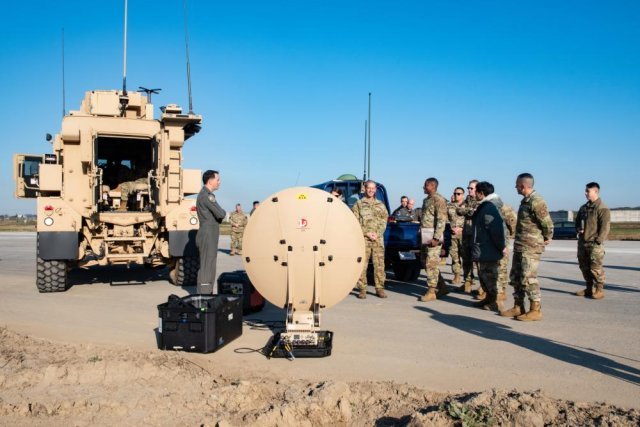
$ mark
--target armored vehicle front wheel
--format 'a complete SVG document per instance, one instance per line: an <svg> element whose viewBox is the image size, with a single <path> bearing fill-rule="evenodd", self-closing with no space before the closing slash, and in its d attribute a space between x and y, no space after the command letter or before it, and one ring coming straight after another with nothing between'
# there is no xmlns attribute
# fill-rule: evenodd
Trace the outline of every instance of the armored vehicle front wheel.
<svg viewBox="0 0 640 427"><path fill-rule="evenodd" d="M36 285L40 293L61 292L65 291L68 287L67 274L67 262L63 260L44 260L38 257L37 260Z"/></svg>
<svg viewBox="0 0 640 427"><path fill-rule="evenodd" d="M198 257L182 257L176 259L174 266L170 272L170 278L172 283L177 286L195 286L197 283L197 276L200 265Z"/></svg>

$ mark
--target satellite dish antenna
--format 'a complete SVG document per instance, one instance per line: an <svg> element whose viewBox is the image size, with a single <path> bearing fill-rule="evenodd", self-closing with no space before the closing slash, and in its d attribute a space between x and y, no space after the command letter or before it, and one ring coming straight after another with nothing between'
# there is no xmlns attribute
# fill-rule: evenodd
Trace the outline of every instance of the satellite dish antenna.
<svg viewBox="0 0 640 427"><path fill-rule="evenodd" d="M324 191L308 187L294 187L275 193L265 200L250 218L245 231L242 244L244 265L250 279L258 291L273 304L286 310L286 331L276 335L272 341L272 353L276 356L292 357L299 350L298 356L317 355L313 350L326 347L326 338L333 335L328 331L320 331L320 310L335 305L347 296L356 284L362 272L364 263L365 242L360 225L347 205L339 199Z"/></svg>

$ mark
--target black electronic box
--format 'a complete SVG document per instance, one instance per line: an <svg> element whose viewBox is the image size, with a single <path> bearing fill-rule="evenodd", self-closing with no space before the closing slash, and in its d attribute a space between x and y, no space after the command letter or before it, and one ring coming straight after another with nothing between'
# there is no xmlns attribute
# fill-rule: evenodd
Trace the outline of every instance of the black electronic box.
<svg viewBox="0 0 640 427"><path fill-rule="evenodd" d="M245 271L240 270L233 272L226 272L219 275L218 282L218 294L225 295L235 295L241 297L243 302L243 314L248 314L261 311L265 304L265 299L254 287Z"/></svg>
<svg viewBox="0 0 640 427"><path fill-rule="evenodd" d="M242 301L239 297L227 295L203 295L181 297L170 295L166 303L158 305L159 317L159 348L166 350L181 350L190 352L207 353L216 351L225 345L242 335Z"/></svg>
<svg viewBox="0 0 640 427"><path fill-rule="evenodd" d="M332 351L333 336L333 332L329 331L318 331L318 344L313 346L309 345L292 345L283 340L280 333L276 333L271 339L267 345L266 349L266 354L267 358L287 358L291 360L298 358L317 358L330 356Z"/></svg>

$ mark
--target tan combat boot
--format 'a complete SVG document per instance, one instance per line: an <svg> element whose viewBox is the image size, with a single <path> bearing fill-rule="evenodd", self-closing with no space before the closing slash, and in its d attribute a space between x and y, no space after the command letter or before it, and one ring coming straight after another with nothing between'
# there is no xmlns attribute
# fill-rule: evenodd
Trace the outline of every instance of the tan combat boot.
<svg viewBox="0 0 640 427"><path fill-rule="evenodd" d="M603 286L599 285L597 285L595 289L592 293L591 298L594 299L600 299L604 298L604 293Z"/></svg>
<svg viewBox="0 0 640 427"><path fill-rule="evenodd" d="M587 283L586 286L586 288L576 292L575 293L576 296L587 297L591 297L593 293L593 285L589 283Z"/></svg>
<svg viewBox="0 0 640 427"><path fill-rule="evenodd" d="M503 291L499 293L497 297L497 301L503 302L506 301L507 297L506 293Z"/></svg>
<svg viewBox="0 0 640 427"><path fill-rule="evenodd" d="M366 299L367 292L366 289L360 289L358 294L357 297L359 299Z"/></svg>
<svg viewBox="0 0 640 427"><path fill-rule="evenodd" d="M458 291L463 292L469 294L473 291L471 291L473 284L473 279L466 279L463 284L459 287L457 289Z"/></svg>
<svg viewBox="0 0 640 427"><path fill-rule="evenodd" d="M445 282L444 283L444 279L440 278L437 287L437 295L436 293L437 298L441 298L449 293L449 291Z"/></svg>
<svg viewBox="0 0 640 427"><path fill-rule="evenodd" d="M235 251L233 250L231 250L229 254L230 256L234 256L235 255Z"/></svg>
<svg viewBox="0 0 640 427"><path fill-rule="evenodd" d="M472 304L473 307L477 307L481 308L485 305L489 303L491 300L491 296L487 293L483 293L483 297L481 300L477 301Z"/></svg>
<svg viewBox="0 0 640 427"><path fill-rule="evenodd" d="M514 307L508 310L505 310L500 312L500 316L505 317L514 317L522 315L525 311L524 304L524 300L522 299L514 298Z"/></svg>
<svg viewBox="0 0 640 427"><path fill-rule="evenodd" d="M484 300L486 297L486 293L482 287L481 287L477 289L476 294L474 297L475 299L480 300Z"/></svg>
<svg viewBox="0 0 640 427"><path fill-rule="evenodd" d="M387 294L386 296L384 289L380 288L378 289L376 289L376 296L380 298L387 298Z"/></svg>
<svg viewBox="0 0 640 427"><path fill-rule="evenodd" d="M490 311L499 312L504 310L504 307L501 301L498 301L498 295L496 294L491 294L485 299L485 303L482 307L482 309Z"/></svg>
<svg viewBox="0 0 640 427"><path fill-rule="evenodd" d="M435 288L429 288L429 289L425 295L421 297L420 296L420 301L423 302L427 302L432 301L437 299Z"/></svg>
<svg viewBox="0 0 640 427"><path fill-rule="evenodd" d="M516 319L522 321L535 321L542 320L541 305L539 301L531 301L530 309L527 313L517 316Z"/></svg>
<svg viewBox="0 0 640 427"><path fill-rule="evenodd" d="M454 284L460 284L461 282L461 277L459 273L455 273L451 283Z"/></svg>

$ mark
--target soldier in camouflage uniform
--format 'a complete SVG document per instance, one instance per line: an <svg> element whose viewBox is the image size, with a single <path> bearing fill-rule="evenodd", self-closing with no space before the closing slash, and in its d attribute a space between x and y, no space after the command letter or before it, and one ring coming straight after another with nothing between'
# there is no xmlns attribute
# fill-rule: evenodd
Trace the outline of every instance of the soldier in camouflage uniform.
<svg viewBox="0 0 640 427"><path fill-rule="evenodd" d="M506 300L506 287L509 281L508 270L509 257L508 250L508 244L515 234L517 219L516 213L510 205L504 204L500 210L505 225L506 231L505 235L507 242L507 252L501 260L499 264L498 293L498 301L502 301Z"/></svg>
<svg viewBox="0 0 640 427"><path fill-rule="evenodd" d="M576 227L578 234L578 251L577 255L580 269L586 282L586 288L575 293L579 296L586 296L595 299L604 298L604 287L605 275L603 265L603 261L605 253L604 244L610 230L610 212L608 208L600 198L599 192L600 188L599 184L595 182L586 184L585 195L588 201L579 210L576 219Z"/></svg>
<svg viewBox="0 0 640 427"><path fill-rule="evenodd" d="M231 227L231 240L230 255L232 256L236 254L241 255L242 247L242 239L245 227L248 221L247 217L244 213L240 204L236 204L235 210L230 216L229 220Z"/></svg>
<svg viewBox="0 0 640 427"><path fill-rule="evenodd" d="M115 190L121 192L121 199L120 210L127 210L129 207L129 197L137 192L149 191L148 179L146 177L142 177L135 180L122 182Z"/></svg>
<svg viewBox="0 0 640 427"><path fill-rule="evenodd" d="M457 284L461 283L462 263L462 258L461 254L462 250L462 231L464 226L465 216L457 214L457 208L462 206L464 194L464 189L461 187L456 187L453 194L452 201L447 207L448 220L450 224L452 236L451 237L451 245L449 251L452 262L452 271L454 275L452 283ZM461 289L465 289L463 285Z"/></svg>
<svg viewBox="0 0 640 427"><path fill-rule="evenodd" d="M428 178L424 184L424 191L427 196L424 200L422 208L421 228L426 230L433 231L433 236L431 241L422 241L423 255L427 279L428 290L419 300L425 302L432 301L447 294L446 286L439 270L440 257L444 240L444 232L447 219L447 201L442 195L437 192L438 182L437 178Z"/></svg>
<svg viewBox="0 0 640 427"><path fill-rule="evenodd" d="M514 317L522 321L534 321L542 319L541 306L541 295L539 283L537 277L537 270L541 254L545 250L545 246L550 243L553 235L553 223L548 211L547 205L543 198L534 189L534 179L531 174L523 173L518 176L516 182L516 188L519 194L523 196L518 212L514 246L514 251L510 276L510 285L514 287L514 308L500 312L501 316ZM531 303L529 311L525 313L524 303L526 295Z"/></svg>
<svg viewBox="0 0 640 427"><path fill-rule="evenodd" d="M466 217L462 232L461 246L462 250L461 252L464 284L459 289L466 293L471 293L474 280L474 265L471 254L471 250L473 238L472 233L472 217L476 207L477 203L475 199L475 187L479 180L470 180L467 188L468 194L462 205L456 209L456 214Z"/></svg>
<svg viewBox="0 0 640 427"><path fill-rule="evenodd" d="M365 196L354 204L352 210L361 226L365 240L365 257L362 274L358 282L359 293L357 298L366 299L367 279L367 271L370 258L372 259L374 270L374 281L377 296L381 298L387 297L384 291L385 278L384 245L384 241L383 237L387 224L388 212L383 203L376 198L377 184L373 181L369 180L364 183Z"/></svg>

